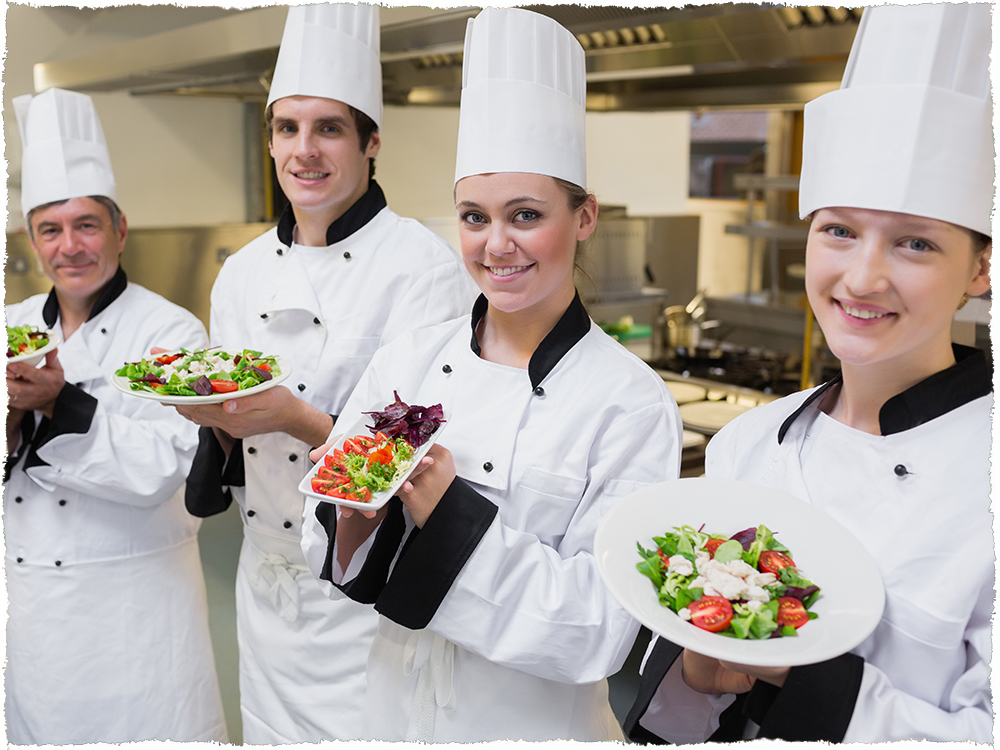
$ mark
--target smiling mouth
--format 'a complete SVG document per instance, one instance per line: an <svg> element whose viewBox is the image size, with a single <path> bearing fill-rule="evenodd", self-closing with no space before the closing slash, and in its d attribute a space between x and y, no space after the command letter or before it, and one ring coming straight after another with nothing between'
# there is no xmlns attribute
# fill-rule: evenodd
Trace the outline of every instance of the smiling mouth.
<svg viewBox="0 0 1000 750"><path fill-rule="evenodd" d="M317 171L302 171L304 172L293 173L298 179L315 180L327 177L329 173Z"/></svg>
<svg viewBox="0 0 1000 750"><path fill-rule="evenodd" d="M852 317L864 320L875 319L880 319L892 314L888 312L881 312L870 310L864 310L853 307L838 301L838 304L843 311Z"/></svg>
<svg viewBox="0 0 1000 750"><path fill-rule="evenodd" d="M486 266L488 272L496 276L503 277L509 276L522 271L526 270L532 266L528 265L526 266L517 266L495 267Z"/></svg>

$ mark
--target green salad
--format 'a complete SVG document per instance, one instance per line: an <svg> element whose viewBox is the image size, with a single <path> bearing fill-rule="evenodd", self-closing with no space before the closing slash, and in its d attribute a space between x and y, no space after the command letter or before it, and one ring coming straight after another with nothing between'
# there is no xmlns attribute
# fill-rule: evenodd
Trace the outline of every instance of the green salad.
<svg viewBox="0 0 1000 750"><path fill-rule="evenodd" d="M204 349L192 351L182 349L178 352L126 364L114 374L128 379L132 390L172 396L201 396L230 393L249 389L262 384L281 374L277 358L255 350L245 349L235 355L216 349Z"/></svg>
<svg viewBox="0 0 1000 750"><path fill-rule="evenodd" d="M24 325L20 326L7 326L8 346L8 358L33 352L48 345L50 340L48 332L31 325Z"/></svg>

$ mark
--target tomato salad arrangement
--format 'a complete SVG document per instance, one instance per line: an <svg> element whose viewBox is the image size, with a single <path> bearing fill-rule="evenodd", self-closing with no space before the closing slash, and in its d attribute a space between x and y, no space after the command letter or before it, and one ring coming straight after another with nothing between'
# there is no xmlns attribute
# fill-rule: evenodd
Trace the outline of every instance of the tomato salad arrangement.
<svg viewBox="0 0 1000 750"><path fill-rule="evenodd" d="M643 559L636 567L652 581L657 590L660 603L699 628L734 638L756 640L795 635L798 628L819 616L809 610L821 590L801 575L792 558L789 550L776 540L768 528L762 525L744 530L728 538L683 526L654 539L657 548L648 551L638 544L639 553Z"/></svg>
<svg viewBox="0 0 1000 750"><path fill-rule="evenodd" d="M220 350L206 349L190 351L181 348L179 352L164 354L151 360L144 359L133 363L127 363L114 374L127 379L132 390L149 392L169 396L205 396L247 390L265 383L281 373L276 356L264 355L258 351L246 349L235 355Z"/></svg>
<svg viewBox="0 0 1000 750"><path fill-rule="evenodd" d="M310 481L313 492L324 496L362 503L370 503L373 495L390 490L402 480L415 463L417 450L431 438L445 421L441 404L427 407L405 404L394 391L395 401L383 410L364 414L374 417L374 424L367 426L372 435L356 435L345 440L342 447L327 453Z"/></svg>
<svg viewBox="0 0 1000 750"><path fill-rule="evenodd" d="M7 358L31 353L48 345L50 340L48 332L41 330L34 326L28 325L7 327L8 345Z"/></svg>

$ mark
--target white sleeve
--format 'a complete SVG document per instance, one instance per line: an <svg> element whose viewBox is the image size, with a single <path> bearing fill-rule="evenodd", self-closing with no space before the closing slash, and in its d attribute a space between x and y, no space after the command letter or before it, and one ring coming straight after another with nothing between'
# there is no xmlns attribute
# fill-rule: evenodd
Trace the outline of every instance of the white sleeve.
<svg viewBox="0 0 1000 750"><path fill-rule="evenodd" d="M383 329L381 342L382 346L406 332L432 326L463 316L471 310L476 296L476 290L464 267L458 263L447 263L436 266L408 284L404 294L394 302Z"/></svg>

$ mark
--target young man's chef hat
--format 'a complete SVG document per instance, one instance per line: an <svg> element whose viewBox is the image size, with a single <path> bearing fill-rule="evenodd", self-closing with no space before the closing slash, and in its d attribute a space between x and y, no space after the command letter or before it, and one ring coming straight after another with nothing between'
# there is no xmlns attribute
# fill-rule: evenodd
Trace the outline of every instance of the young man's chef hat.
<svg viewBox="0 0 1000 750"><path fill-rule="evenodd" d="M268 107L278 99L296 95L328 98L342 102L366 114L380 127L382 116L382 77L380 59L380 27L378 6L359 3L293 6L289 9L267 102Z"/></svg>
<svg viewBox="0 0 1000 750"><path fill-rule="evenodd" d="M803 219L820 208L837 206L883 210L937 219L990 235L994 187L994 155L989 70L991 24L990 5L944 3L903 6L882 6L865 9L840 89L820 97L805 106L803 157L799 209Z"/></svg>
<svg viewBox="0 0 1000 750"><path fill-rule="evenodd" d="M97 195L109 198L117 203L116 184L103 130L91 98L85 94L53 88L37 96L25 95L13 98L13 102L22 144L21 177L21 209L26 217L32 209L54 202L73 198Z"/></svg>
<svg viewBox="0 0 1000 750"><path fill-rule="evenodd" d="M585 108L586 92L584 51L572 33L548 17L521 9L486 8L468 23L465 45L458 145L455 181L471 175L500 172L521 172L549 175L586 188Z"/></svg>

